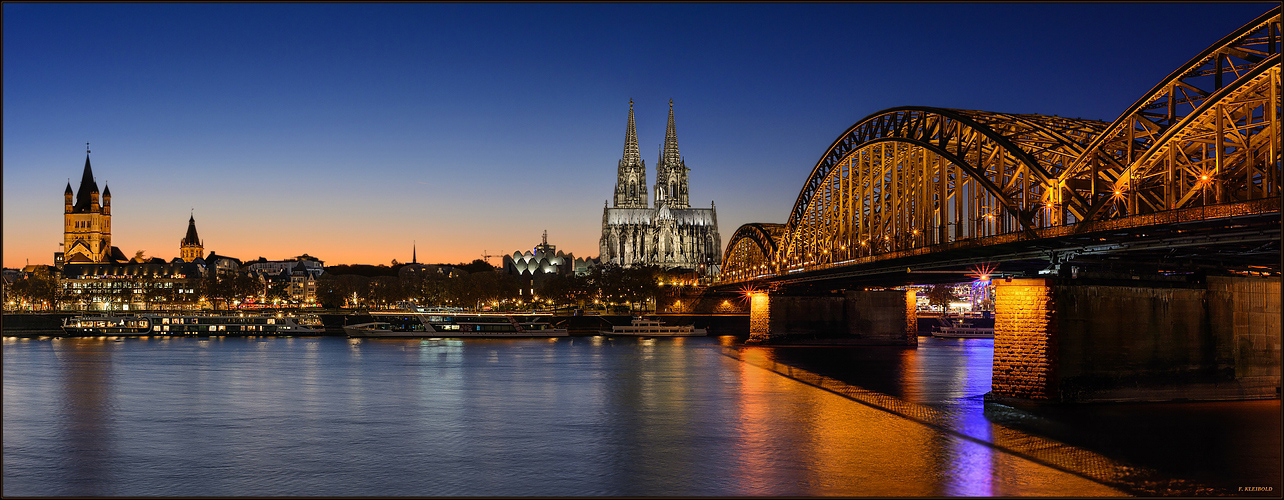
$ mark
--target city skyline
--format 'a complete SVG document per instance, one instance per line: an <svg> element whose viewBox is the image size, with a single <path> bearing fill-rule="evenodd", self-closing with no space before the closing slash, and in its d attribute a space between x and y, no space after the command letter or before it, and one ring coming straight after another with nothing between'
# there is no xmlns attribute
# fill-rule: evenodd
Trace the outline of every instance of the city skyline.
<svg viewBox="0 0 1284 500"><path fill-rule="evenodd" d="M883 108L912 105L1068 116L1109 121L1189 58L1276 4L1260 2L1227 4L961 4L686 5L232 4L6 4L4 8L4 267L51 263L60 239L61 192L68 179L75 185L83 164L81 143L90 142L97 183L113 190L113 243L125 253L174 258L192 213L208 250L243 259L282 259L308 252L332 264L407 262L415 244L420 262L460 262L532 247L545 229L559 249L588 257L596 255L600 230L599 204L610 199L623 146L628 100L636 102L638 144L652 171L671 98L683 153L691 170L691 204L716 203L724 234L747 222L781 222L818 157L849 125ZM1153 28L1196 18L1177 40L1154 40Z"/></svg>

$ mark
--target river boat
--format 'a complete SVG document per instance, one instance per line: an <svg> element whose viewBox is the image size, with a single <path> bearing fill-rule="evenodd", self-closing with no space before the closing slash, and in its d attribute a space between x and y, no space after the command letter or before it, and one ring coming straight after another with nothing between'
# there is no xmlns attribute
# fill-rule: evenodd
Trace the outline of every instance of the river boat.
<svg viewBox="0 0 1284 500"><path fill-rule="evenodd" d="M994 339L994 328L958 326L946 326L934 332L931 336L941 338L981 338Z"/></svg>
<svg viewBox="0 0 1284 500"><path fill-rule="evenodd" d="M526 315L470 313L457 313L377 312L370 315L376 321L344 326L345 333L351 338L517 338L540 337L564 337L570 335L567 329L554 327L544 316Z"/></svg>
<svg viewBox="0 0 1284 500"><path fill-rule="evenodd" d="M937 319L939 325L931 332L931 336L941 338L994 338L993 322L989 312L968 312L970 313L939 315Z"/></svg>
<svg viewBox="0 0 1284 500"><path fill-rule="evenodd" d="M692 325L664 325L660 320L638 317L632 318L631 325L613 325L611 330L603 330L599 333L604 335L621 336L666 337L707 336L707 330L702 328L696 328Z"/></svg>
<svg viewBox="0 0 1284 500"><path fill-rule="evenodd" d="M65 318L62 328L66 335L78 337L91 336L272 336L319 335L324 331L319 318L312 317L237 315L195 315L141 314L127 316L93 315Z"/></svg>
<svg viewBox="0 0 1284 500"><path fill-rule="evenodd" d="M960 317L956 317L944 321L932 334L933 337L944 338L994 338L994 330L993 326L986 327L974 325L973 321L980 318Z"/></svg>

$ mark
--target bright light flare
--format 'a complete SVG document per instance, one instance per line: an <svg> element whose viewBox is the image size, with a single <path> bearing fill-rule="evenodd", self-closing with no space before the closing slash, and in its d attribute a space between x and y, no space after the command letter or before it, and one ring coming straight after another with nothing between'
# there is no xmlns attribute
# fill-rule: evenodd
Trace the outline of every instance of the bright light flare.
<svg viewBox="0 0 1284 500"><path fill-rule="evenodd" d="M987 262L971 268L971 271L967 275L977 281L988 281L997 269L997 264L989 263Z"/></svg>

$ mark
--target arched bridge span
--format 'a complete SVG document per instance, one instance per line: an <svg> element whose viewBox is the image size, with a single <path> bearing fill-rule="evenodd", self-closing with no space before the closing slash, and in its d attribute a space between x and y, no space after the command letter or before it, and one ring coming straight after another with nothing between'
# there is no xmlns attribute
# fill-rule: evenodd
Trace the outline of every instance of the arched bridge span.
<svg viewBox="0 0 1284 500"><path fill-rule="evenodd" d="M842 133L823 154L807 178L785 224L751 224L741 227L728 242L719 282L732 283L838 267L855 266L881 259L948 251L963 246L994 245L1114 228L1162 225L1173 221L1279 211L1281 180L1280 8L1275 8L1222 39L1167 76L1112 123L1050 116L911 106L888 109L867 116Z"/></svg>

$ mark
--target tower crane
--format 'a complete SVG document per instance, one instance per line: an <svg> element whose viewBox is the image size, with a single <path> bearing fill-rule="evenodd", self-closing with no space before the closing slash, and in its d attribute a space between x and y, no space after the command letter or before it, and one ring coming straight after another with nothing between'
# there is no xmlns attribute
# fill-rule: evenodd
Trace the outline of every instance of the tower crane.
<svg viewBox="0 0 1284 500"><path fill-rule="evenodd" d="M489 259L493 257L502 257L505 256L501 254L499 255L495 255L487 254L485 249L481 255L482 259L489 264Z"/></svg>

